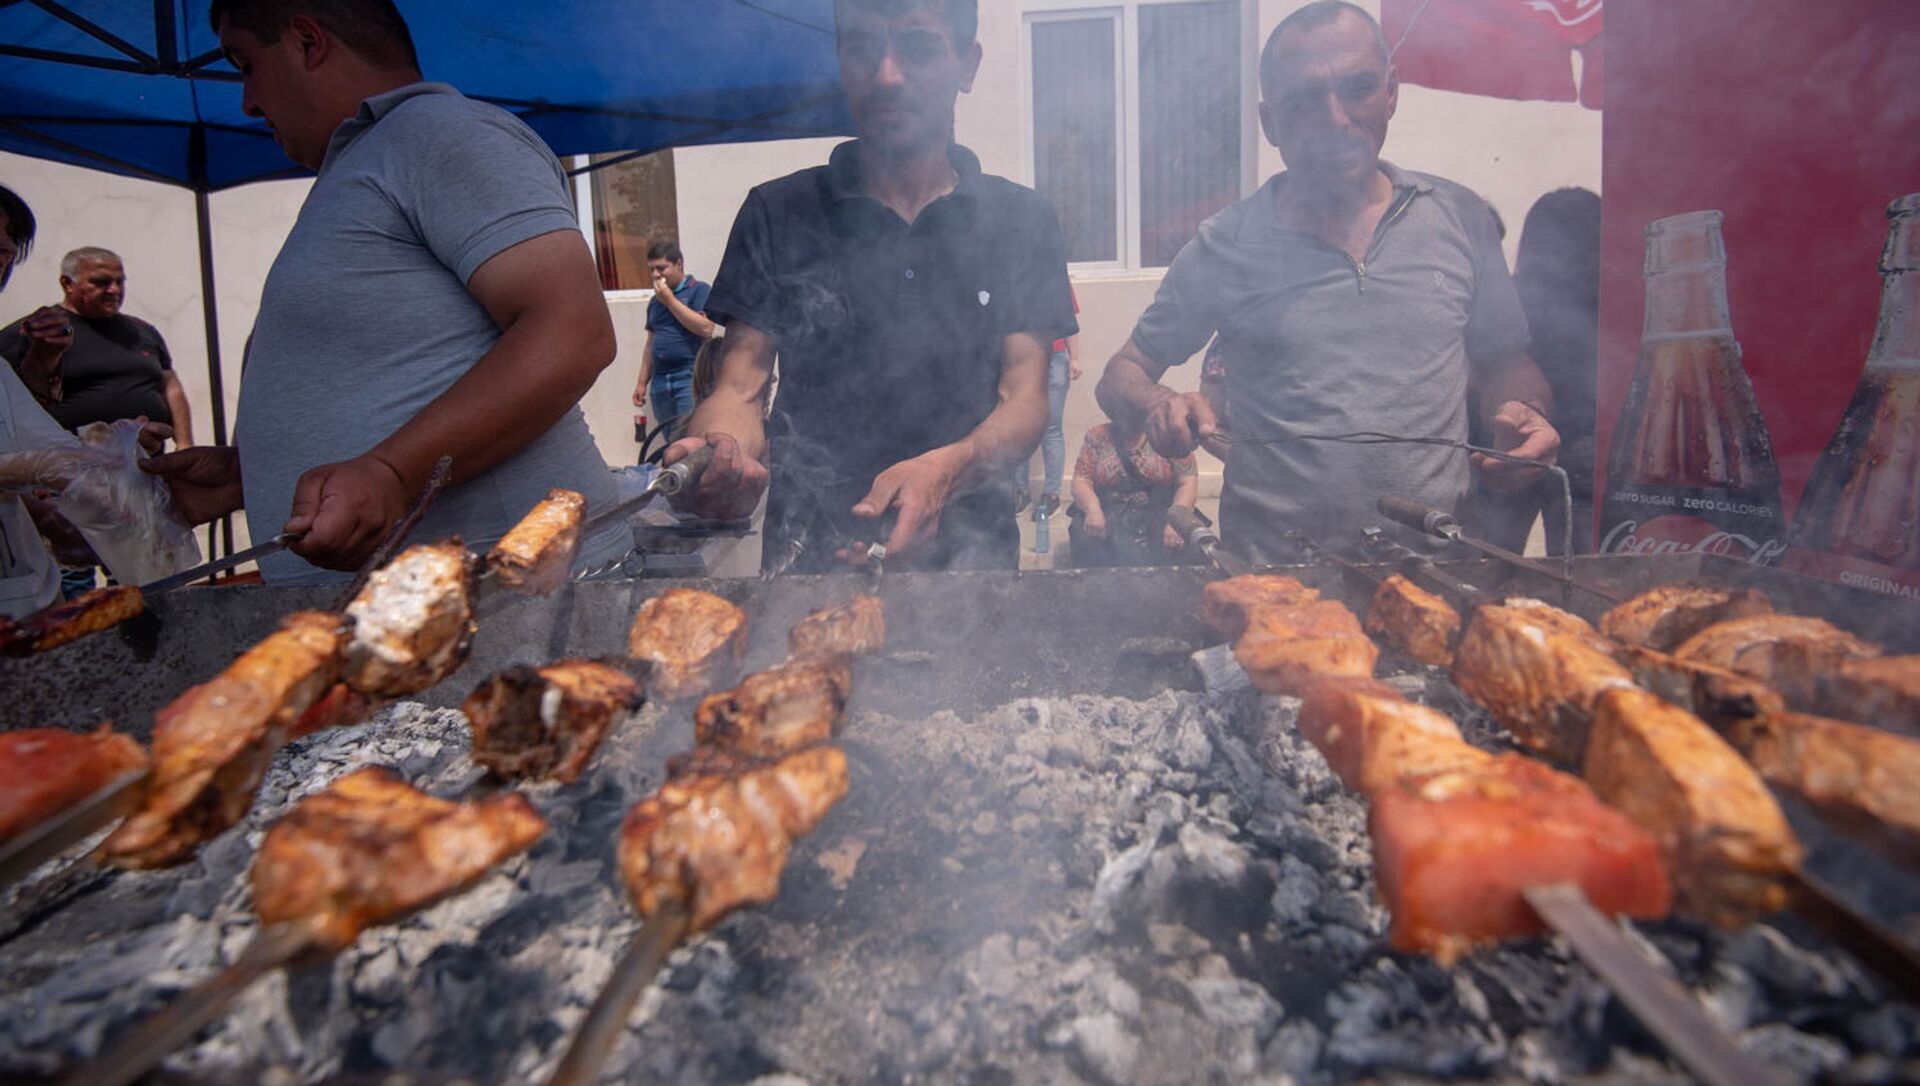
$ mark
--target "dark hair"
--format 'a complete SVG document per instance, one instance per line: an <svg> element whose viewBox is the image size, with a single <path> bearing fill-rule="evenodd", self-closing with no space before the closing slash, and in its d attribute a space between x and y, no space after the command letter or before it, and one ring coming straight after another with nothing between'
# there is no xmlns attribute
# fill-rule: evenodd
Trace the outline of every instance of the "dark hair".
<svg viewBox="0 0 1920 1086"><path fill-rule="evenodd" d="M304 13L357 54L385 67L405 67L418 71L420 66L410 29L392 0L211 0L208 20L217 34L223 20L229 20L267 45L277 42L294 16Z"/></svg>
<svg viewBox="0 0 1920 1086"><path fill-rule="evenodd" d="M1329 25L1348 15L1359 17L1371 31L1383 66L1390 64L1391 57L1381 25L1368 11L1344 0L1316 0L1299 8L1281 20L1269 35L1263 47L1259 67L1259 77L1263 91L1271 69L1276 62L1279 42L1290 31L1308 31Z"/></svg>
<svg viewBox="0 0 1920 1086"><path fill-rule="evenodd" d="M659 259L664 259L671 263L682 263L684 259L681 248L676 241L669 239L664 239L651 243L645 256L648 261Z"/></svg>
<svg viewBox="0 0 1920 1086"><path fill-rule="evenodd" d="M22 198L4 185L0 185L0 210L7 218L7 236L15 244L16 254L13 262L0 277L0 290L4 288L12 273L13 268L26 259L31 250L37 227L34 215Z"/></svg>
<svg viewBox="0 0 1920 1086"><path fill-rule="evenodd" d="M978 0L834 0L834 14L837 29L842 7L851 6L888 15L895 15L921 7L931 7L948 29L955 50L967 48L976 42L978 30Z"/></svg>

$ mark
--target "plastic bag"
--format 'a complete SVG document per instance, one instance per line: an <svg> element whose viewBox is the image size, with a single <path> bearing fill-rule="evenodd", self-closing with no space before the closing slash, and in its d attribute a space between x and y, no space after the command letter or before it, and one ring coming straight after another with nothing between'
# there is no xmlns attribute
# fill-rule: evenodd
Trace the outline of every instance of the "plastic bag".
<svg viewBox="0 0 1920 1086"><path fill-rule="evenodd" d="M79 446L35 448L0 456L0 488L20 492L49 492L52 506L81 532L108 571L121 583L137 585L157 580L200 563L202 554L190 527L174 512L170 493L163 481L140 470L137 463L146 456L139 444L140 422L123 420L112 423L93 423L79 429Z"/></svg>

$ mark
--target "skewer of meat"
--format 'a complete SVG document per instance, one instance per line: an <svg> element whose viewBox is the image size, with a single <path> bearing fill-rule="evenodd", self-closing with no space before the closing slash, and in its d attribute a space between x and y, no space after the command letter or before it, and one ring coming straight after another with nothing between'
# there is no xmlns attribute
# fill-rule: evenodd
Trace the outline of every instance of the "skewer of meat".
<svg viewBox="0 0 1920 1086"><path fill-rule="evenodd" d="M845 605L810 612L788 632L789 655L795 658L816 655L866 655L878 651L885 643L887 629L883 604L879 597L860 593Z"/></svg>
<svg viewBox="0 0 1920 1086"><path fill-rule="evenodd" d="M385 768L366 768L341 777L327 789L303 799L266 833L252 869L253 897L262 928L254 943L231 965L116 1042L101 1058L69 1075L68 1086L127 1086L214 1018L254 980L266 972L298 960L328 957L351 944L366 928L392 922L466 888L507 859L527 849L545 830L545 822L519 794L508 794L466 804L439 799L416 790Z"/></svg>
<svg viewBox="0 0 1920 1086"><path fill-rule="evenodd" d="M577 779L613 724L644 704L644 684L611 662L569 659L538 667L515 665L484 680L461 705L472 730L472 759L505 779L553 779L567 784Z"/></svg>
<svg viewBox="0 0 1920 1086"><path fill-rule="evenodd" d="M496 543L486 556L487 573L512 589L531 596L548 596L567 582L578 548L586 505L584 496L575 491L555 488Z"/></svg>
<svg viewBox="0 0 1920 1086"><path fill-rule="evenodd" d="M629 655L650 665L649 687L657 696L669 700L682 700L698 696L732 681L744 660L748 631L746 612L719 596L693 589L675 588L648 599L638 610L628 635Z"/></svg>
<svg viewBox="0 0 1920 1086"><path fill-rule="evenodd" d="M740 761L669 778L656 793L634 805L621 827L617 856L627 891L646 924L615 970L551 1080L553 1086L580 1086L592 1082L624 1026L628 1011L673 947L687 936L709 928L734 910L774 901L792 841L812 831L848 789L845 754L831 745L813 747L771 762Z"/></svg>
<svg viewBox="0 0 1920 1086"><path fill-rule="evenodd" d="M71 599L61 601L17 620L0 616L0 656L25 656L47 651L136 616L144 610L144 600L139 587L121 585L93 588Z"/></svg>
<svg viewBox="0 0 1920 1086"><path fill-rule="evenodd" d="M1314 598L1292 602L1278 602L1299 585L1290 578L1251 575L1238 579L1248 592L1241 601L1210 608L1221 628L1237 628L1232 653L1257 688L1266 693L1299 695L1311 679L1329 675L1370 676L1380 652L1351 611L1337 601ZM1265 602L1256 597L1259 592L1269 593ZM1216 582L1209 590L1232 582Z"/></svg>
<svg viewBox="0 0 1920 1086"><path fill-rule="evenodd" d="M77 842L127 814L138 803L149 758L140 744L105 725L90 734L45 728L0 733L0 888L10 886Z"/></svg>

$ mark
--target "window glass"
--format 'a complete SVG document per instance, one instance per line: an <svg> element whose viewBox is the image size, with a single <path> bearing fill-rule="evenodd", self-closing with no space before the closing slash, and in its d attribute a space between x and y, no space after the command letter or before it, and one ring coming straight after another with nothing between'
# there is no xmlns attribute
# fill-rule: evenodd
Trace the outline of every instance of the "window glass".
<svg viewBox="0 0 1920 1086"><path fill-rule="evenodd" d="M1108 14L1096 17L1041 21L1033 24L1033 121L1036 189L1052 202L1060 221L1070 262L1115 261L1120 259L1117 198L1119 178L1116 127L1119 94L1115 68L1117 20Z"/></svg>
<svg viewBox="0 0 1920 1086"><path fill-rule="evenodd" d="M1195 233L1200 222L1239 197L1241 169L1241 111L1238 0L1208 2L1146 4L1139 9L1140 183L1141 262L1146 267L1165 266Z"/></svg>
<svg viewBox="0 0 1920 1086"><path fill-rule="evenodd" d="M678 218L673 156L671 148L609 165L584 175L591 185L594 248L603 290L637 290L651 288L646 262L646 250L656 240L676 238ZM618 153L591 155L591 164L621 157Z"/></svg>

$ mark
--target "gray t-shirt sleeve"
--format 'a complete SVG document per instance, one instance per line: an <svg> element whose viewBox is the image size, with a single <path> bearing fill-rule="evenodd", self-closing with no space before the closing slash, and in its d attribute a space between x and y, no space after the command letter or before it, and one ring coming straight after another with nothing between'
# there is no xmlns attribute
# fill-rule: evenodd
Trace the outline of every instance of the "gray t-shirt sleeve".
<svg viewBox="0 0 1920 1086"><path fill-rule="evenodd" d="M461 100L435 97L406 103L381 122L387 125L404 118L409 155L396 157L391 178L396 198L430 251L464 283L489 259L524 241L560 230L579 228L560 164L536 135L508 114ZM455 120L443 115L452 109L468 114Z"/></svg>
<svg viewBox="0 0 1920 1086"><path fill-rule="evenodd" d="M1528 348L1530 336L1526 317L1510 274L1491 211L1486 205L1474 199L1464 209L1465 226L1471 250L1474 273L1474 289L1464 333L1465 348L1470 365L1477 367L1496 364Z"/></svg>
<svg viewBox="0 0 1920 1086"><path fill-rule="evenodd" d="M1210 219L1180 250L1166 272L1151 303L1133 328L1132 338L1146 358L1164 367L1181 364L1202 348L1217 329L1224 312L1224 294L1210 237L1216 223Z"/></svg>

